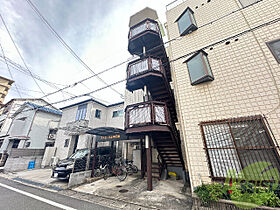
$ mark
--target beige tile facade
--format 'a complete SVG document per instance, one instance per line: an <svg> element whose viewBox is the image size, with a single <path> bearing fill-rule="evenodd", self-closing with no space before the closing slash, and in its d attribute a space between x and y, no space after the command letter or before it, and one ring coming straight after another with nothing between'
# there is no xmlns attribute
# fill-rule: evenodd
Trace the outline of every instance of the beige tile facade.
<svg viewBox="0 0 280 210"><path fill-rule="evenodd" d="M14 82L14 81L8 79L0 76L0 105L3 104L5 97L8 93L9 90L11 86Z"/></svg>
<svg viewBox="0 0 280 210"><path fill-rule="evenodd" d="M280 67L265 43L280 38L280 0L264 0L243 9L238 0L213 0L209 2L205 0L188 0L167 12L167 28L169 40L176 39L170 43L168 47L172 70L173 82L178 108L182 140L187 156L187 165L190 175L192 187L211 181L206 155L203 144L199 123L203 121L209 121L262 114L266 116L276 139L280 144L280 96L279 92L280 82ZM214 76L214 81L191 86L187 66L184 62L194 52L203 48L208 55L209 62ZM180 38L176 20L188 6L192 9L199 29ZM230 44L224 44L229 40Z"/></svg>

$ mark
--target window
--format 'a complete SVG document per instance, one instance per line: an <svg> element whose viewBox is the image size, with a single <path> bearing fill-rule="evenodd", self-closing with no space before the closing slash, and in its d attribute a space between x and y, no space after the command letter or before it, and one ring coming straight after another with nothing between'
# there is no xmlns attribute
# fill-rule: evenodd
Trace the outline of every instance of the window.
<svg viewBox="0 0 280 210"><path fill-rule="evenodd" d="M84 105L80 105L78 106L78 110L76 116L76 120L84 120L86 116L87 108L87 104L82 104Z"/></svg>
<svg viewBox="0 0 280 210"><path fill-rule="evenodd" d="M248 6L261 0L239 0L241 5L244 7Z"/></svg>
<svg viewBox="0 0 280 210"><path fill-rule="evenodd" d="M276 40L275 40L267 43L267 45L275 58L278 63L280 63L280 39Z"/></svg>
<svg viewBox="0 0 280 210"><path fill-rule="evenodd" d="M31 142L26 142L25 145L26 148L30 147Z"/></svg>
<svg viewBox="0 0 280 210"><path fill-rule="evenodd" d="M118 117L122 117L124 113L123 110L119 110L117 111L113 111L113 115L112 118Z"/></svg>
<svg viewBox="0 0 280 210"><path fill-rule="evenodd" d="M235 170L236 175L237 174L246 167L251 166L250 173L244 174L244 179L251 180L261 175L257 165L264 161L270 164L280 172L279 156L276 150L276 147L268 132L267 128L262 117L260 116L255 116L253 117L243 118L201 123L202 133L203 133L204 143L207 154L211 175L213 179L219 179L227 177L229 170ZM264 176L269 176L264 180L269 180L276 175L275 171L268 171ZM257 167L253 167L254 163Z"/></svg>
<svg viewBox="0 0 280 210"><path fill-rule="evenodd" d="M193 31L197 30L197 25L194 16L194 12L188 7L180 16L176 21L178 25L180 35L182 36L192 32Z"/></svg>
<svg viewBox="0 0 280 210"><path fill-rule="evenodd" d="M101 116L101 110L96 109L95 116L95 118L99 118L100 120Z"/></svg>
<svg viewBox="0 0 280 210"><path fill-rule="evenodd" d="M203 82L210 81L214 80L214 79L209 62L207 56L208 54L203 51L199 51L191 57L186 61L185 61L187 65L191 82L192 85L195 85Z"/></svg>
<svg viewBox="0 0 280 210"><path fill-rule="evenodd" d="M12 148L18 148L18 146L20 142L20 140L13 140L13 143Z"/></svg>
<svg viewBox="0 0 280 210"><path fill-rule="evenodd" d="M69 145L69 143L70 139L65 139L64 146L64 147L68 147Z"/></svg>

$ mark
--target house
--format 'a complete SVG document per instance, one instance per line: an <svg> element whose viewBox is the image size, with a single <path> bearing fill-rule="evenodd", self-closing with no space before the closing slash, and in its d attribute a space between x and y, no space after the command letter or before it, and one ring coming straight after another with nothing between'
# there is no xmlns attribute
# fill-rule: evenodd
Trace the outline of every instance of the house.
<svg viewBox="0 0 280 210"><path fill-rule="evenodd" d="M61 112L42 99L13 99L2 107L2 114L0 117L1 132L0 133L0 151L1 153L5 151L10 152L12 148L44 149L45 147L54 145L55 136L56 132L61 116Z"/></svg>
<svg viewBox="0 0 280 210"><path fill-rule="evenodd" d="M11 85L15 82L11 80L4 77L0 76L0 105L3 104L5 97L8 93L9 90L11 86Z"/></svg>
<svg viewBox="0 0 280 210"><path fill-rule="evenodd" d="M110 105L106 105L94 99L90 99L61 108L62 112L62 115L57 134L57 138L55 143L56 151L56 157L60 159L64 159L74 153L77 149L88 148L93 148L95 144L96 136L88 133L87 132L95 128L114 128L123 129L124 123L123 107L124 103L122 102ZM102 144L105 146L109 143L108 142L104 143L100 143L100 147Z"/></svg>
<svg viewBox="0 0 280 210"><path fill-rule="evenodd" d="M280 96L279 92L280 82L280 26L279 17L280 11L279 2L275 0L258 1L254 0L216 0L212 1L198 0L188 0L174 6L170 5L166 13L167 19L166 26L169 38L168 49L169 59L171 66L172 84L174 90L178 113L178 126L182 140L182 146L186 153L186 167L189 172L192 189L203 183L209 183L213 181L224 181L230 169L235 170L237 174L247 167L263 161L268 163L279 172L280 168L279 150L280 136Z"/></svg>

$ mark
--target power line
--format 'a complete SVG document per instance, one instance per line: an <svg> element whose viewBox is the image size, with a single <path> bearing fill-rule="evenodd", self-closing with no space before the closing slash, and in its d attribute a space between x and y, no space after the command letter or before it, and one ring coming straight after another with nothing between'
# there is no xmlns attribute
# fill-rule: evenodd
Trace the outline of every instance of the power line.
<svg viewBox="0 0 280 210"><path fill-rule="evenodd" d="M189 56L201 50L204 50L211 47L218 45L227 41L228 40L236 38L241 36L250 32L252 32L265 26L267 26L276 23L280 21L280 18L278 18L273 20L257 26L241 32L237 34L224 39L208 45L197 50L191 52L184 55L171 60L168 62L170 63L174 62ZM107 88L118 84L125 81L127 79L123 79L111 84L87 93L76 96L49 104L48 106L61 103L64 102L76 99L77 98L88 96L91 94ZM165 66L169 63L167 62L160 64L159 67L162 66L164 67ZM44 107L46 106L41 106Z"/></svg>
<svg viewBox="0 0 280 210"><path fill-rule="evenodd" d="M4 62L5 60L7 61L9 66L29 76L30 76L30 75L27 69L26 69L22 66L19 64L13 61L7 57L4 58L4 57L0 55L0 61ZM50 86L57 88L56 86L58 85L61 86L68 86L66 85L60 84L48 81L42 78L38 75L34 73L33 74L34 78L35 78L40 81L46 83L44 84L48 84Z"/></svg>
<svg viewBox="0 0 280 210"><path fill-rule="evenodd" d="M7 62L3 48L1 44L0 42L0 44L1 50L6 64L9 74L11 78L11 79L15 81L13 78L11 71ZM21 97L21 93L20 93L16 84L16 81L15 84L14 83L17 92L19 96L20 97Z"/></svg>
<svg viewBox="0 0 280 210"><path fill-rule="evenodd" d="M24 65L32 77L34 81L42 93L45 95L44 91L42 90L40 86L37 82L32 73L29 69L25 61L18 48L15 42L12 37L10 32L1 14L0 13L0 17L3 23L8 34L10 38L13 43L13 44L21 59L24 64Z"/></svg>
<svg viewBox="0 0 280 210"><path fill-rule="evenodd" d="M132 57L131 57L124 61L122 61L122 62L104 70L96 74L89 77L87 77L81 80L74 83L63 88L57 89L57 91L55 91L46 95L45 94L42 98L52 95L64 90L75 86L78 84L88 80L106 72L116 68L131 61L134 58ZM219 18L207 23L203 25L198 27L199 28L201 28L213 23L230 15L235 13L248 7L250 7L264 0L259 0L252 4L242 8L240 8L225 15ZM178 40L178 38L181 38L181 36L179 36L174 38L156 46L146 51L146 53L151 51L164 45L169 43L170 42ZM139 55L143 55L143 53ZM55 33L55 32L56 31L52 32Z"/></svg>
<svg viewBox="0 0 280 210"><path fill-rule="evenodd" d="M84 62L74 51L63 39L54 29L46 19L41 13L38 9L30 0L26 0L26 1L30 6L32 9L40 18L48 27L51 31L58 39L63 45L74 57L75 58L91 73L97 77L103 84L108 85L108 83L107 83L100 77ZM123 94L122 94L113 88L111 86L111 89L122 97L123 97Z"/></svg>

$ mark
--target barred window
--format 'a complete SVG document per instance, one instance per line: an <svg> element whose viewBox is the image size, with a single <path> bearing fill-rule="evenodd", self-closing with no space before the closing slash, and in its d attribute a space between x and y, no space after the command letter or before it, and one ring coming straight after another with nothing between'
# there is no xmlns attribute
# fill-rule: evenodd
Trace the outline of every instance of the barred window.
<svg viewBox="0 0 280 210"><path fill-rule="evenodd" d="M255 117L209 122L200 123L204 140L205 149L207 154L211 175L213 179L224 179L228 174L229 170L235 170L237 175L245 168L254 164L257 166L248 174L244 174L246 180L254 180L261 175L257 165L263 162L271 163L271 167L277 169L279 174L280 169L279 156L276 150L277 148L275 145L261 116L255 116ZM275 175L275 169L274 172L266 173L264 178L267 180L271 180Z"/></svg>

